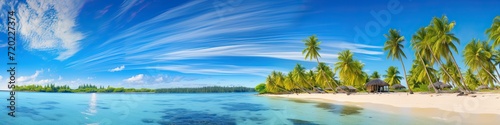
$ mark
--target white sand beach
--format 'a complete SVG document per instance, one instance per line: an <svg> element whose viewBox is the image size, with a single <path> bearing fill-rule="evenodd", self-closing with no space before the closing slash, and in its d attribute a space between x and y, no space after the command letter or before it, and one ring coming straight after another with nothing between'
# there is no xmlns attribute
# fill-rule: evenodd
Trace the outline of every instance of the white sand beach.
<svg viewBox="0 0 500 125"><path fill-rule="evenodd" d="M416 93L412 95L406 93L374 94L360 93L348 95L339 93L340 94L301 94L297 95L295 94L273 95L267 95L265 96L278 97L282 97L296 99L300 99L311 100L334 103L368 103L385 105L397 107L410 108L423 108L438 109L453 112L460 113L483 114L500 115L500 94L492 94L484 93L472 94L468 96L457 96L457 94L422 94ZM474 95L477 97L472 97Z"/></svg>

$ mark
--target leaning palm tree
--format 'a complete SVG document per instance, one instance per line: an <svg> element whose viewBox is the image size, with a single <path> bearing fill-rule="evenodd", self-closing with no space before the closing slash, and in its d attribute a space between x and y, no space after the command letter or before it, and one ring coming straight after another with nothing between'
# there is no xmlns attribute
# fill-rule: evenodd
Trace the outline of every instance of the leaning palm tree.
<svg viewBox="0 0 500 125"><path fill-rule="evenodd" d="M383 50L388 52L387 58L392 58L392 60L396 59L400 61L401 62L404 73L405 78L407 85L408 86L408 80L406 77L406 70L404 64L402 60L404 58L406 58L406 56L403 51L404 45L403 47L402 43L404 40L404 36L401 36L399 31L397 31L394 29L390 29L388 34L383 35L387 38L387 42L386 40ZM411 95L413 92L411 89L411 87L408 87L408 88Z"/></svg>
<svg viewBox="0 0 500 125"><path fill-rule="evenodd" d="M386 72L387 74L383 76L385 77L384 81L388 83L391 86L395 84L400 84L401 82L402 77L397 74L401 73L397 70L397 67L391 66L386 70ZM409 86L408 88L410 88Z"/></svg>
<svg viewBox="0 0 500 125"><path fill-rule="evenodd" d="M292 71L295 76L294 75L294 80L297 82L302 83L306 83L306 84L302 86L308 86L314 90L315 90L314 85L310 82L312 81L307 80L306 72L304 67L301 66L303 65L297 64L296 65L293 70L294 71Z"/></svg>
<svg viewBox="0 0 500 125"><path fill-rule="evenodd" d="M314 58L317 62L319 66L320 64L319 58L322 56L319 53L319 52L321 49L319 46L321 43L316 36L317 35L313 35L304 40L303 41L306 47L302 52L302 54L305 54L305 59L313 60ZM323 71L322 73L323 77L323 78L327 78ZM334 84L335 83L338 87L338 84L334 81L336 80L332 80ZM333 88L332 86L329 87ZM326 79L327 81L329 80L327 79ZM329 83L328 85L330 85Z"/></svg>
<svg viewBox="0 0 500 125"><path fill-rule="evenodd" d="M464 83L462 74L461 73L460 69L453 55L452 51L456 53L458 53L458 49L456 48L455 43L460 45L460 42L458 38L452 33L450 33L453 29L456 24L454 21L450 22L449 22L447 17L443 15L441 18L434 17L431 22L431 23L428 27L429 37L428 41L433 43L432 46L427 46L432 49L433 55L435 59L441 66L444 70L444 65L440 62L441 58L449 59L450 60L454 63L455 67L457 70L460 78L460 82L454 82L458 84L463 83ZM445 70L445 74L446 74L451 77L451 75L449 75L449 72ZM465 84L464 84L465 90L468 91L468 90Z"/></svg>
<svg viewBox="0 0 500 125"><path fill-rule="evenodd" d="M275 71L271 71L273 72L271 74L267 76L265 84L266 84L266 87L267 91L272 93L285 92L287 91L284 86L283 82L284 80L283 73Z"/></svg>
<svg viewBox="0 0 500 125"><path fill-rule="evenodd" d="M334 75L335 75L330 67L325 63L321 62L316 69L316 80L318 83L318 84L324 88L330 87L332 86L330 81L334 81ZM335 88L331 88L332 90ZM326 78L323 77L326 76ZM324 74L326 75L321 75ZM328 80L323 80L326 79Z"/></svg>
<svg viewBox="0 0 500 125"><path fill-rule="evenodd" d="M310 93L304 89L304 87L296 82L295 81L293 76L294 76L293 72L291 71L286 75L285 80L285 82L284 80L286 86L284 87L288 90L296 91L294 90L298 89L304 91L302 92Z"/></svg>
<svg viewBox="0 0 500 125"><path fill-rule="evenodd" d="M460 79L459 75L461 75L456 69L454 65L451 60L450 62L449 59L445 65L445 68L447 72L449 72L452 77L450 77L444 73L446 71L442 69L439 70L439 73L442 81L445 83L450 83L452 80L450 79L455 79L453 80L457 81Z"/></svg>
<svg viewBox="0 0 500 125"><path fill-rule="evenodd" d="M486 34L488 35L489 41L493 41L492 47L498 47L496 46L500 45L500 16L496 16L494 19L492 24L490 28L486 30Z"/></svg>
<svg viewBox="0 0 500 125"><path fill-rule="evenodd" d="M472 88L477 88L480 84L478 78L474 73L472 69L471 71L470 67L466 72L465 75L465 83L468 84L469 88L470 86L472 90Z"/></svg>
<svg viewBox="0 0 500 125"><path fill-rule="evenodd" d="M471 69L474 71L480 72L484 72L485 75L489 75L486 77L489 77L498 83L498 79L492 74L490 70L494 67L492 63L491 61L490 63L491 53L487 51L484 50L489 48L488 47L482 44L488 44L485 42L480 42L479 40L473 39L472 41L467 44L465 48L463 53L464 59L465 64ZM482 79L486 79L484 75Z"/></svg>
<svg viewBox="0 0 500 125"><path fill-rule="evenodd" d="M427 37L428 39L427 31L424 29L426 28L420 28L416 33L416 34L412 36L411 44L412 48L417 52L415 52L415 56L421 63L421 67L424 67L421 69L425 69L422 71L425 71L423 75L428 77L429 83L429 84L433 84L433 82L430 76L431 76L429 70L428 72L428 68L426 68L428 63L425 63L427 62L423 60L432 60L431 57L430 55L429 57L429 53L432 53L431 49L428 49L429 43L431 43L426 41ZM434 87L436 86L432 86L436 94L439 91ZM430 63L432 67L432 62L430 62ZM418 62L417 65L418 67Z"/></svg>

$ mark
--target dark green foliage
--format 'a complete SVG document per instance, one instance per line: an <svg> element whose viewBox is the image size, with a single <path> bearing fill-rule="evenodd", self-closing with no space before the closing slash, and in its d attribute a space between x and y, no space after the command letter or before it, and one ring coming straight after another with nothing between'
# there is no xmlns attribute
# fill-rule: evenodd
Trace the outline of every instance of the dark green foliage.
<svg viewBox="0 0 500 125"><path fill-rule="evenodd" d="M222 93L239 92L255 92L254 88L240 87L228 87L214 86L210 86L208 87L190 88L166 88L156 89L156 93Z"/></svg>
<svg viewBox="0 0 500 125"><path fill-rule="evenodd" d="M77 89L72 89L68 86L66 85L60 86L56 86L53 84L49 84L44 86L40 85L27 85L17 86L13 89L16 91L20 91L41 92L49 92L70 93L101 93L122 92L153 92L156 90L152 89L143 88L139 89L131 88L126 88L126 89L122 87L118 88L114 88L109 86L106 89L103 85L98 87L94 85L90 84L79 85Z"/></svg>
<svg viewBox="0 0 500 125"><path fill-rule="evenodd" d="M255 87L255 91L259 92L261 94L266 93L266 84L262 83L260 84L259 84Z"/></svg>

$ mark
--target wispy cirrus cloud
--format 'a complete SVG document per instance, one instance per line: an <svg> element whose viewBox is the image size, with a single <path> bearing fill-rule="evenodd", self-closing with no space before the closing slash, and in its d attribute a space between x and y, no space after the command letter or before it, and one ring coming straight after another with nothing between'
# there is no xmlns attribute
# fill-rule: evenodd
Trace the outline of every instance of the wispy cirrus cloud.
<svg viewBox="0 0 500 125"><path fill-rule="evenodd" d="M80 50L80 41L86 36L82 33L75 30L77 24L75 20L80 11L85 1L70 1L48 0L41 1L33 0L26 0L26 3L19 3L18 7L19 27L19 32L21 37L26 40L25 47L30 50L48 51L52 51L56 50L58 55L55 59L60 60L64 60L72 56Z"/></svg>
<svg viewBox="0 0 500 125"><path fill-rule="evenodd" d="M197 74L219 75L235 75L250 74L260 76L266 76L269 72L273 71L272 70L268 68L256 67L247 67L232 65L223 65L201 64L190 64L188 65L171 65L155 66L143 67L146 69L164 70L180 72L184 73Z"/></svg>

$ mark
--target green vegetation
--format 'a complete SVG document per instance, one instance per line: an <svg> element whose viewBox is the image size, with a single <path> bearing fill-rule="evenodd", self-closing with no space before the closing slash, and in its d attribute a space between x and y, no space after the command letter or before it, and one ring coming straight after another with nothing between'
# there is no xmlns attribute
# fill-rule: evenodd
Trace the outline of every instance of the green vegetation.
<svg viewBox="0 0 500 125"><path fill-rule="evenodd" d="M388 34L384 34L386 39L383 49L387 54L387 58L400 61L402 66L404 76L400 76L397 68L393 66L389 67L384 76L384 81L391 85L402 83L403 77L407 84L409 93L418 92L426 92L433 91L437 93L440 92L434 86L428 88L429 85L439 81L453 86L453 91L457 91L469 93L472 91L476 91L479 86L487 86L491 89L497 89L500 82L499 76L500 62L500 51L498 48L500 45L500 16L495 17L490 28L486 29L486 34L489 40L483 40L474 39L467 43L465 48L460 54L457 47L461 42L452 32L456 24L453 20L450 22L446 16L432 18L428 25L417 30L411 39L411 47L415 55L410 69L407 73L403 59L406 59L406 55L403 50L405 46L403 43L405 39L400 33L400 31L395 29L389 29ZM315 34L303 40L305 48L302 52L306 59L315 60L318 64L315 70L308 70L300 64L296 64L294 69L287 74L277 71L273 71L267 77L264 84L259 84L257 92L278 93L305 92L309 93L322 90L335 91L334 87L342 85L351 86L355 87L359 91L363 91L367 81L380 78L379 72L375 71L370 76L363 70L364 64L354 58L354 54L349 50L342 50L338 55L337 60L333 68L328 66L329 64L319 61L320 55L320 42ZM455 58L456 55L461 55L464 63L466 67L459 67ZM340 74L337 81L335 74ZM397 90L400 91L408 91L406 90Z"/></svg>
<svg viewBox="0 0 500 125"><path fill-rule="evenodd" d="M98 87L94 85L88 84L81 85L76 89L72 89L66 85L61 86L57 86L53 84L43 86L41 85L27 85L17 86L13 89L16 91L42 92L48 92L71 93L121 93L140 92L144 92L167 93L217 93L240 92L253 92L257 91L263 93L265 93L265 86L261 86L258 90L253 88L241 87L225 87L213 86L209 87L189 88L168 88L154 89L142 88L140 89L119 87L117 88L109 86L105 87L101 86Z"/></svg>
<svg viewBox="0 0 500 125"><path fill-rule="evenodd" d="M155 92L155 90L153 89L141 88L142 89L128 88L124 88L122 87L118 88L114 88L109 86L105 88L106 87L100 86L98 87L94 85L88 84L81 85L76 89L71 89L69 86L65 85L61 86L57 86L53 84L49 84L44 86L40 85L25 85L17 86L13 89L16 91L20 91L39 92L49 92L70 93L106 93L127 92Z"/></svg>
<svg viewBox="0 0 500 125"><path fill-rule="evenodd" d="M235 87L227 87L215 86L211 86L209 87L191 88L166 88L156 89L156 93L224 93L241 92L255 92L254 88L242 87L241 86Z"/></svg>
<svg viewBox="0 0 500 125"><path fill-rule="evenodd" d="M264 83L260 83L262 84L259 84L255 87L255 91L259 92L259 94L267 93L266 92L266 87L265 89L266 85Z"/></svg>

